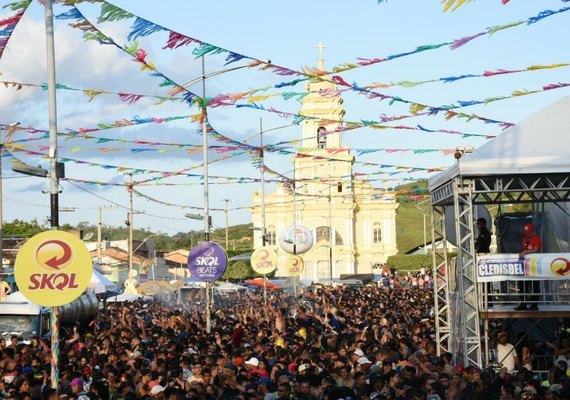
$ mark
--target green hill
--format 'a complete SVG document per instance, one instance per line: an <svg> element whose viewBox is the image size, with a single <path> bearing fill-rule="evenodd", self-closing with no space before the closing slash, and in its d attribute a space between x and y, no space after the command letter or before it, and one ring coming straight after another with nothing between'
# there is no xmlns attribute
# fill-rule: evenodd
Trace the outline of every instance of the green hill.
<svg viewBox="0 0 570 400"><path fill-rule="evenodd" d="M416 182L400 186L396 188L399 206L396 216L396 232L399 254L404 254L408 251L424 243L424 214L425 216L425 221L426 239L429 244L431 240L430 216L429 199L427 192L427 180L421 180Z"/></svg>

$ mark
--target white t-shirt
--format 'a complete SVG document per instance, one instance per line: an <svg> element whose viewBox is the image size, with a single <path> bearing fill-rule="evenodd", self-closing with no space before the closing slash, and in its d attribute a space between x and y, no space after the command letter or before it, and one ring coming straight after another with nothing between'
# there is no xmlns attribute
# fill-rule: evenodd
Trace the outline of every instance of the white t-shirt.
<svg viewBox="0 0 570 400"><path fill-rule="evenodd" d="M509 343L503 345L499 343L497 346L497 362L501 363L503 367L507 368L508 371L512 371L516 369L515 357L517 356L516 351L513 345Z"/></svg>

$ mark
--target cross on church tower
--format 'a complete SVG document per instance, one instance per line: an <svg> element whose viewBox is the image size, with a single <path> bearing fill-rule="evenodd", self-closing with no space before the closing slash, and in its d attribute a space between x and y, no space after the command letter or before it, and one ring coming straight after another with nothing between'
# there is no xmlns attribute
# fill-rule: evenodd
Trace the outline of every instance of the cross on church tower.
<svg viewBox="0 0 570 400"><path fill-rule="evenodd" d="M319 49L319 57L318 61L317 68L324 71L324 65L323 50L327 47L321 42L319 42L315 48Z"/></svg>

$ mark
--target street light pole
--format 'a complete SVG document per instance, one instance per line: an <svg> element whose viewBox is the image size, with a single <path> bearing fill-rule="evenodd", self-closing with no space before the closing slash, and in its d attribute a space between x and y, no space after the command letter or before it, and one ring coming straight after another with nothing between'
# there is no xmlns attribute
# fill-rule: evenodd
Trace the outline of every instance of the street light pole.
<svg viewBox="0 0 570 400"><path fill-rule="evenodd" d="M97 231L98 249L98 261L100 267L102 264L102 255L103 251L102 247L102 207L98 207L98 227Z"/></svg>
<svg viewBox="0 0 570 400"><path fill-rule="evenodd" d="M229 245L228 223L228 203L234 201L230 199L221 199L221 201L225 202L225 247L227 252Z"/></svg>
<svg viewBox="0 0 570 400"><path fill-rule="evenodd" d="M128 227L128 266L129 278L131 277L130 274L133 268L133 195L132 191L133 183L133 177L130 173L130 183L128 187L129 195L129 210L127 223Z"/></svg>
<svg viewBox="0 0 570 400"><path fill-rule="evenodd" d="M204 233L206 242L210 241L209 207L209 198L208 153L207 118L206 78L205 67L205 56L202 56L202 86L203 98L202 121L202 127L203 161L204 201ZM210 282L206 282L206 332L211 333L211 310L210 287Z"/></svg>
<svg viewBox="0 0 570 400"><path fill-rule="evenodd" d="M48 87L48 107L49 129L49 147L50 173L49 177L50 181L50 222L52 230L57 230L59 226L59 210L58 187L59 186L57 168L58 161L57 146L57 122L56 89L55 52L53 17L53 4L52 0L45 0L44 4L45 12L46 48L46 63ZM52 353L51 362L51 387L57 390L59 385L59 367L58 363L59 351L59 312L58 307L53 306L50 319L51 335L51 349Z"/></svg>

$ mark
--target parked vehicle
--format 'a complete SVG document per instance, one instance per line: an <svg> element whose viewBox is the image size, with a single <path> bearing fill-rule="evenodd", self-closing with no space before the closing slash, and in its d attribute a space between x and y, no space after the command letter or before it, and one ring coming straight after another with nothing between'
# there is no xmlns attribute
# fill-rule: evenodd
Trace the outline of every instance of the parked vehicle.
<svg viewBox="0 0 570 400"><path fill-rule="evenodd" d="M8 296L6 300L0 304L0 337L9 338L14 335L18 336L23 342L34 338L42 338L50 336L50 316L53 308L39 305L29 302L19 291ZM91 291L87 291L71 303L58 307L60 326L71 325L77 322L82 324L86 324L94 318L99 308L99 303L95 294Z"/></svg>

